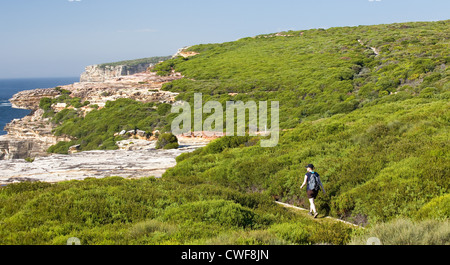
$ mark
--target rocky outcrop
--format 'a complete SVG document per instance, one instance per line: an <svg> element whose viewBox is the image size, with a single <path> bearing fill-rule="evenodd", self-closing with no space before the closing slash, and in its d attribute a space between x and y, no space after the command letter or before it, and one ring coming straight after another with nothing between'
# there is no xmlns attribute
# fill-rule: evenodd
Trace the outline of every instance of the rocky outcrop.
<svg viewBox="0 0 450 265"><path fill-rule="evenodd" d="M133 74L145 72L151 67L155 65L160 62L164 61L171 58L170 56L159 56L157 57L153 57L110 63L95 65L87 66L84 73L82 73L80 78L80 82L104 82L108 80L124 76L135 75Z"/></svg>
<svg viewBox="0 0 450 265"><path fill-rule="evenodd" d="M0 161L0 185L26 181L34 181L55 182L71 180L81 180L87 178L100 178L112 176L129 177L136 178L153 176L160 177L167 169L176 165L176 157L183 153L191 152L204 145L196 145L184 146L178 149L164 150L158 150L154 149L154 142L148 142L139 146L135 144L134 148L127 148L127 150L115 150L105 151L105 150L81 152L69 155L53 155L45 157L38 157L31 163L22 160L6 160Z"/></svg>
<svg viewBox="0 0 450 265"><path fill-rule="evenodd" d="M107 101L113 101L122 98L128 98L143 102L158 102L171 103L175 102L175 97L179 94L161 90L163 84L183 77L178 73L163 77L151 72L143 72L127 76L116 77L108 79L103 82L83 82L62 86L56 88L38 89L19 92L12 97L10 101L15 108L30 109L33 113L19 120L14 120L10 123L6 125L5 129L8 133L7 138L2 140L0 155L0 159L24 158L49 155L45 152L50 146L62 141L71 141L66 137L57 137L53 135L52 131L56 126L47 119L43 118L43 111L39 107L40 100L45 97L55 98L61 95L62 91L69 91L71 97L79 97L83 101L89 101L91 105L96 105L100 108L104 107ZM56 112L60 111L66 107L64 103L54 104L53 108ZM85 116L88 112L94 110L89 105L79 109Z"/></svg>
<svg viewBox="0 0 450 265"><path fill-rule="evenodd" d="M49 147L61 141L70 141L71 139L67 137L58 137L53 135L52 131L54 126L49 119L42 118L43 112L40 108L39 110L34 111L29 115L21 119L16 119L5 126L4 130L7 131L7 135L0 137L0 160L7 159L22 159L30 157L47 156L48 154L46 151Z"/></svg>
<svg viewBox="0 0 450 265"><path fill-rule="evenodd" d="M186 47L178 49L177 53L172 56L172 58L174 58L180 56L184 57L185 58L191 57L199 54L199 53L192 51L186 51L192 46L187 46L189 47Z"/></svg>
<svg viewBox="0 0 450 265"><path fill-rule="evenodd" d="M36 110L39 109L39 103L41 98L45 97L54 98L60 96L62 91L66 90L70 92L70 97L79 97L83 101L88 101L93 104L103 107L107 101L113 101L122 98L128 98L143 102L159 102L170 103L175 102L175 97L179 94L166 91L162 91L161 88L165 83L184 77L178 73L163 77L151 72L144 72L132 75L109 79L104 82L80 82L68 85L61 86L57 89L55 88L39 89L22 91L14 95L10 100L13 106L17 108ZM54 109L64 109L64 104L54 105Z"/></svg>
<svg viewBox="0 0 450 265"><path fill-rule="evenodd" d="M34 111L29 115L21 119L16 119L9 123L5 126L4 130L7 131L7 136L12 138L37 140L38 139L44 142L55 143L59 140L53 136L52 131L54 127L50 121L50 120L46 118L42 118L43 110L39 109Z"/></svg>
<svg viewBox="0 0 450 265"><path fill-rule="evenodd" d="M43 145L44 143L38 140L26 139L21 139L5 136L0 136L0 160L22 159L40 156L45 156L48 154L44 151Z"/></svg>
<svg viewBox="0 0 450 265"><path fill-rule="evenodd" d="M183 134L177 135L176 136L179 141L180 145L183 144L199 144L201 143L206 144L205 145L214 140L225 136L227 134L223 133L206 131L195 131L187 133Z"/></svg>
<svg viewBox="0 0 450 265"><path fill-rule="evenodd" d="M56 126L48 119L43 118L43 111L38 107L42 98L56 98L64 94L68 94L72 97L80 98L83 103L89 100L89 104L77 109L82 116L95 109L102 109L108 101L114 101L121 98L127 98L146 103L150 102L173 103L178 94L160 90L164 84L184 77L179 73L174 72L170 75L162 77L148 71L150 67L162 60L167 60L171 57L154 57L108 64L94 65L86 67L86 71L82 74L79 82L54 88L27 90L15 94L10 100L12 107L32 110L32 114L19 120L15 120L6 125L7 136L2 137L0 145L0 160L7 159L47 156L46 149L60 141L67 141L74 140L67 137L55 137L52 132ZM68 107L65 103L58 103L51 106L56 113ZM180 56L190 56L195 55L182 49L178 52ZM77 148L73 147L70 153L77 153ZM135 135L134 138L143 139L147 137Z"/></svg>
<svg viewBox="0 0 450 265"><path fill-rule="evenodd" d="M60 88L70 91L72 97L79 97L84 101L88 101L93 104L103 107L107 101L113 101L122 98L128 98L143 102L158 102L171 103L175 101L175 97L179 94L166 91L162 91L161 88L165 83L182 78L182 75L178 73L163 77L159 76L155 73L149 72L145 72L129 76L125 76L106 80L105 82L82 82L64 86Z"/></svg>
<svg viewBox="0 0 450 265"><path fill-rule="evenodd" d="M11 103L13 108L33 110L37 110L39 107L39 103L41 98L46 97L53 98L61 94L60 92L53 88L48 89L38 89L22 91L17 93L9 100Z"/></svg>

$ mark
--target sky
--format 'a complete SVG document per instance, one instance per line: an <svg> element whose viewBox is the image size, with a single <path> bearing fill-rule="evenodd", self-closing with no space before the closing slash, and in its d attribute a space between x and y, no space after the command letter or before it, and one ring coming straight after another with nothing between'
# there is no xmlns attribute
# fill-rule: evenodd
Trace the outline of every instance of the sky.
<svg viewBox="0 0 450 265"><path fill-rule="evenodd" d="M156 56L174 55L179 48L202 43L218 43L236 40L240 38L288 30L304 30L314 28L383 24L399 22L424 21L434 21L450 19L450 0L444 0L251 0L229 0L225 1L211 0L25 0L0 0L0 78L57 77L70 77L79 76L87 65Z"/></svg>

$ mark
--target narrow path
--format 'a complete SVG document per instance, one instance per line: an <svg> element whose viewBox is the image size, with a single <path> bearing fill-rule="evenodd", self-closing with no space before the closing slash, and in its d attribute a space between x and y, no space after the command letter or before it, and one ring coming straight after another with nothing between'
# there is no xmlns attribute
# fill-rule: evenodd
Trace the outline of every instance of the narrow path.
<svg viewBox="0 0 450 265"><path fill-rule="evenodd" d="M296 210L309 212L309 210L303 208L288 204L276 201L274 201L278 204L284 207L289 208ZM364 229L364 227L348 222L340 219L328 216L324 217L332 220L341 222L346 224L351 225L355 227L362 228Z"/></svg>
<svg viewBox="0 0 450 265"><path fill-rule="evenodd" d="M379 51L374 47L369 47L371 50L372 48L372 50L377 57L379 55ZM363 40L358 39L358 42L361 44L359 45L366 46L362 41Z"/></svg>

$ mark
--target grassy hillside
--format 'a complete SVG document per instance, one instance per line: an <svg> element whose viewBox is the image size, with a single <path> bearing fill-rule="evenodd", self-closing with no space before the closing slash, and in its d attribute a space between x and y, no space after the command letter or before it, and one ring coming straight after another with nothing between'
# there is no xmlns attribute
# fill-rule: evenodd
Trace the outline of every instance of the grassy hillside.
<svg viewBox="0 0 450 265"><path fill-rule="evenodd" d="M306 164L314 163L323 177L328 194L318 199L323 212L361 222L387 221L400 216L419 218L427 216L444 219L449 218L448 196L450 179L449 140L450 80L448 76L450 20L431 23L413 23L337 28L284 33L293 37L280 37L265 35L222 44L200 45L190 48L201 54L188 59L171 60L157 66L154 70L161 71L168 65L188 78L167 84L166 89L183 92L179 97L190 101L192 91L202 92L212 98L226 100L256 100L267 99L280 101L282 128L291 129L282 134L280 144L274 148L260 148L258 144L248 144L212 153L208 147L177 159L181 163L166 173L166 177L186 175L246 191L260 191L281 199L305 205L305 196L299 189ZM229 96L230 92L241 93L235 97Z"/></svg>
<svg viewBox="0 0 450 265"><path fill-rule="evenodd" d="M279 37L272 35L264 35L227 43L192 46L190 50L200 52L197 56L166 61L153 69L161 73L172 69L182 72L186 78L165 85L165 89L172 91L183 92L178 98L191 101L193 92L203 92L205 100L214 99L223 102L227 100L277 100L281 102L280 107L281 128L293 128L304 121L328 117L341 113L347 113L360 108L373 101L400 92L404 98L421 94L430 96L441 93L448 96L449 81L447 65L450 59L448 51L450 31L450 20L432 23L414 23L322 29L303 31L287 32L288 37ZM380 55L375 54L371 47L376 49ZM231 97L229 93L240 93Z"/></svg>
<svg viewBox="0 0 450 265"><path fill-rule="evenodd" d="M190 185L176 180L157 180L151 177L139 180L128 180L117 177L98 180L92 179L55 184L37 183L14 184L0 189L0 221L2 225L0 232L0 244L65 244L69 237L78 237L83 245L100 244L307 244L318 243L341 244L349 242L352 228L347 225L329 221L315 222L310 218L275 205L269 197L259 193L247 194L238 192L228 188L205 184Z"/></svg>
<svg viewBox="0 0 450 265"><path fill-rule="evenodd" d="M311 121L336 115L349 113L379 100L404 100L414 97L437 97L449 98L448 53L450 30L449 21L439 21L353 27L347 27L286 32L286 37L271 35L263 35L227 43L197 45L189 49L201 53L197 56L186 58L180 57L160 63L152 70L162 75L167 74L173 70L181 72L186 78L174 81L165 85L163 89L181 93L176 99L193 102L193 93L203 92L203 101L216 100L224 104L228 101L269 100L280 101L280 128L291 129L305 121ZM111 148L112 136L108 129L84 130L76 129L77 133L72 130L94 122L91 116L105 124L123 124L114 129L129 127L154 128L167 131L174 115L157 115L141 111L136 112L154 117L144 123L135 121L127 122L124 116L118 121L110 114L121 110L116 108L89 115L86 120L69 118L65 120L55 132L76 137L83 147L90 145L86 150L100 148ZM102 137L87 135L103 133L109 137ZM377 50L378 56L372 49Z"/></svg>
<svg viewBox="0 0 450 265"><path fill-rule="evenodd" d="M196 45L189 50L200 53L194 57L169 59L153 68L162 76L175 69L186 77L164 85L163 89L179 93L178 99L192 101L194 92L203 92L203 102L213 99L224 103L229 100L280 101L280 124L282 131L279 144L273 148L261 148L257 137L227 137L219 139L192 153L179 156L177 166L165 173L162 179L123 180L115 178L48 185L40 183L11 185L0 190L1 243L62 243L70 236L81 237L84 243L149 244L230 243L234 244L317 243L343 244L349 242L353 232L347 226L323 220L316 221L278 207L271 202L276 199L308 207L305 192L299 189L307 163L314 163L322 177L328 194L319 196L317 201L320 212L370 226L380 233L401 227L411 235L416 228L426 234L429 227L440 226L435 241L427 239L419 242L448 243L450 162L449 145L450 104L449 55L450 21L443 21L291 31L281 34L287 36L263 35L227 43ZM122 99L84 117L59 117L56 132L77 136L87 149L115 148L113 133L122 128L144 127L148 130L169 125L174 116L163 106L159 112L144 104ZM351 242L361 242L357 234Z"/></svg>
<svg viewBox="0 0 450 265"><path fill-rule="evenodd" d="M381 103L355 111L346 115L339 115L315 121L304 122L293 130L284 133L278 146L274 148L261 148L257 142L247 144L246 140L236 148L225 148L221 151L214 147L222 144L226 147L225 138L218 140L207 147L190 154L180 156L176 167L167 171L165 177L169 178L177 176L194 176L210 183L217 183L243 191L260 191L279 199L297 203L307 207L308 203L303 192L299 190L305 170L304 166L309 163L314 163L322 177L327 192L327 196L319 196L318 202L323 212L339 217L345 217L363 222L380 220L386 221L399 216L404 216L413 218L422 216L421 212L433 199L442 197L442 203L447 201L447 206L438 203L431 211L440 218L449 218L448 196L450 164L448 153L449 132L448 128L450 103L446 100L435 100L419 98Z"/></svg>

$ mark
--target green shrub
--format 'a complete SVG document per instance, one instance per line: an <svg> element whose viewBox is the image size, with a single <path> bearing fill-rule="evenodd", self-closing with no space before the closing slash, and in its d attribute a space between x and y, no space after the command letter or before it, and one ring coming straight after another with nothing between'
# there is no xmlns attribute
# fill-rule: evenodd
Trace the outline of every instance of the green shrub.
<svg viewBox="0 0 450 265"><path fill-rule="evenodd" d="M49 153L60 154L68 154L68 150L71 146L75 145L75 142L71 141L72 142L61 141L54 145L48 148L47 152Z"/></svg>
<svg viewBox="0 0 450 265"><path fill-rule="evenodd" d="M47 111L51 110L51 106L53 103L52 99L50 98L45 97L40 99L39 108L44 109L42 110Z"/></svg>
<svg viewBox="0 0 450 265"><path fill-rule="evenodd" d="M157 111L159 115L163 116L167 115L170 111L171 109L171 105L166 103L163 103L158 105Z"/></svg>
<svg viewBox="0 0 450 265"><path fill-rule="evenodd" d="M416 218L417 218L422 220L427 219L448 220L450 217L450 194L447 194L442 196L433 199L421 208L420 208L416 214Z"/></svg>
<svg viewBox="0 0 450 265"><path fill-rule="evenodd" d="M224 150L228 148L235 148L240 146L245 143L246 143L250 140L250 136L243 136L239 137L224 137L214 140L203 149L203 152L209 154L213 154L220 153Z"/></svg>
<svg viewBox="0 0 450 265"><path fill-rule="evenodd" d="M310 239L310 234L302 223L283 223L281 224L276 224L270 227L269 231L271 231L275 233L278 237L292 244L307 244L310 242L309 237Z"/></svg>
<svg viewBox="0 0 450 265"><path fill-rule="evenodd" d="M152 220L148 220L134 224L130 229L129 231L129 235L130 237L135 239L147 236L152 233L158 232L167 234L169 236L173 234L178 230L177 226L166 223L153 219Z"/></svg>
<svg viewBox="0 0 450 265"><path fill-rule="evenodd" d="M178 140L176 136L171 133L166 133L159 135L156 144L156 149L163 149L161 148L168 149L174 149L178 148Z"/></svg>
<svg viewBox="0 0 450 265"><path fill-rule="evenodd" d="M310 240L315 244L324 244L343 245L348 244L351 239L351 235L354 231L354 228L349 226L349 225L338 222L329 222L323 224L319 226L311 227L308 228L311 232Z"/></svg>
<svg viewBox="0 0 450 265"><path fill-rule="evenodd" d="M436 93L437 95L437 89L434 87L428 87L424 89L420 92L420 96L426 98L430 98L434 96Z"/></svg>
<svg viewBox="0 0 450 265"><path fill-rule="evenodd" d="M192 244L209 245L285 245L290 243L279 238L275 233L265 230L254 230L250 231L226 232L216 237L204 240L193 241Z"/></svg>
<svg viewBox="0 0 450 265"><path fill-rule="evenodd" d="M34 162L35 158L34 158L29 157L25 158L25 161L30 163Z"/></svg>
<svg viewBox="0 0 450 265"><path fill-rule="evenodd" d="M1 191L4 192L8 195L19 194L25 192L41 191L46 189L47 188L51 187L51 184L50 184L46 182L18 182L20 183L16 183L9 185L8 185Z"/></svg>
<svg viewBox="0 0 450 265"><path fill-rule="evenodd" d="M174 143L169 143L164 146L163 149L177 149L179 146L180 145L176 142L172 142Z"/></svg>
<svg viewBox="0 0 450 265"><path fill-rule="evenodd" d="M144 178L137 180L129 180L118 177L100 179L89 178L82 181L72 181L53 184L37 182L33 183L28 182L8 185L0 190L0 221L2 225L0 232L0 244L65 244L67 239L74 236L80 238L83 245L94 244L217 244L229 242L237 244L284 244L289 243L267 229L272 224L285 222L303 224L304 218L274 204L268 196L263 194L247 194L217 185L203 184L181 184L175 179L166 179ZM317 226L310 221L308 229L313 229Z"/></svg>
<svg viewBox="0 0 450 265"><path fill-rule="evenodd" d="M211 224L218 224L223 226L238 227L246 228L254 226L255 213L249 209L230 201L220 200L209 200L207 201L201 201L184 204L180 206L175 206L167 208L162 217L163 220L174 222L186 221L203 222Z"/></svg>

